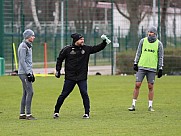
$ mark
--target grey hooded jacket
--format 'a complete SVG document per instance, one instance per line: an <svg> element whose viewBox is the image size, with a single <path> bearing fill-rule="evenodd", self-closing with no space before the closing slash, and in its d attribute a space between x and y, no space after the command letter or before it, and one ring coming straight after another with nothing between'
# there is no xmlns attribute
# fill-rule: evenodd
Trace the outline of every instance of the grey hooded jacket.
<svg viewBox="0 0 181 136"><path fill-rule="evenodd" d="M161 41L159 41L158 46L158 60L157 69L143 67L139 67L139 69L141 69L155 72L160 69L163 69L163 65L164 53L163 45ZM144 38L140 40L137 50L136 55L134 60L134 64L138 64L140 58L142 53L142 47L144 40ZM155 35L157 36L157 28L155 26L151 26L150 28L149 26L148 32L152 32L156 34ZM157 38L157 37L156 36L155 42Z"/></svg>
<svg viewBox="0 0 181 136"><path fill-rule="evenodd" d="M23 41L19 46L18 49L18 55L19 63L18 74L30 74L28 73L32 74L33 73L32 68L32 44L27 42L24 40Z"/></svg>

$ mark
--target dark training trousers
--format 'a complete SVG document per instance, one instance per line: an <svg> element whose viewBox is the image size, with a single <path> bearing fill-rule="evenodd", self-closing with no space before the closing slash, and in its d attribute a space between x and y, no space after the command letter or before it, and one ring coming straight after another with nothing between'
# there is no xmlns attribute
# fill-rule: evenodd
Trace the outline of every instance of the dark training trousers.
<svg viewBox="0 0 181 136"><path fill-rule="evenodd" d="M19 74L19 78L21 79L23 88L23 93L21 103L20 114L25 114L25 107L26 109L26 114L31 114L31 107L32 99L34 91L33 92L32 82L29 82L27 78L27 75L23 74Z"/></svg>
<svg viewBox="0 0 181 136"><path fill-rule="evenodd" d="M61 94L60 95L57 100L57 102L55 106L55 110L54 113L59 113L59 111L66 97L71 93L75 86L77 84L79 88L81 96L82 96L84 108L85 110L85 114L89 114L90 107L90 103L88 94L87 89L87 80L76 81L70 80L65 80L64 83L63 89Z"/></svg>

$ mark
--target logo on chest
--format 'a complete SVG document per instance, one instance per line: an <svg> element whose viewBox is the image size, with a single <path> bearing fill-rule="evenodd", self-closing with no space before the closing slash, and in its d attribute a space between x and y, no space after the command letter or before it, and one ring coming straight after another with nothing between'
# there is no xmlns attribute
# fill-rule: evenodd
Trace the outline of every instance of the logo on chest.
<svg viewBox="0 0 181 136"><path fill-rule="evenodd" d="M85 54L85 52L82 48L81 53L81 54Z"/></svg>
<svg viewBox="0 0 181 136"><path fill-rule="evenodd" d="M75 48L72 48L71 52L69 53L71 54L74 55L72 54L77 54L75 50ZM85 50L82 49L80 52L81 54L85 54Z"/></svg>
<svg viewBox="0 0 181 136"><path fill-rule="evenodd" d="M71 52L69 53L72 54L76 54L75 49L76 48L72 48Z"/></svg>
<svg viewBox="0 0 181 136"><path fill-rule="evenodd" d="M149 52L155 53L154 52L156 51L153 49L149 49L145 48L144 51Z"/></svg>

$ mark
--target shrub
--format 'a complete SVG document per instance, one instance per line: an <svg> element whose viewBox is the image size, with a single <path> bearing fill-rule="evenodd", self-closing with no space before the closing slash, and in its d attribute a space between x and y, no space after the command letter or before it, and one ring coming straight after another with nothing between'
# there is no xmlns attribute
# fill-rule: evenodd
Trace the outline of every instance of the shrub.
<svg viewBox="0 0 181 136"><path fill-rule="evenodd" d="M163 72L164 74L173 75L181 75L181 49L170 48L168 49L164 49L164 63ZM123 73L129 74L133 74L136 72L133 69L133 65L136 52L137 51L128 50L130 51L121 52L117 54L117 58L116 62L117 66L117 74L125 74Z"/></svg>

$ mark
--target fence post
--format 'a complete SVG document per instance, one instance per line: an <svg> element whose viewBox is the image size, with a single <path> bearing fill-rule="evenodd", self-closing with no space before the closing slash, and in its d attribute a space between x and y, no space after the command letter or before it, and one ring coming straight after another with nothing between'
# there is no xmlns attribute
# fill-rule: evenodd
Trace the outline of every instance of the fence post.
<svg viewBox="0 0 181 136"><path fill-rule="evenodd" d="M158 0L158 39L160 39L160 0Z"/></svg>
<svg viewBox="0 0 181 136"><path fill-rule="evenodd" d="M64 46L64 0L61 0L61 50Z"/></svg>
<svg viewBox="0 0 181 136"><path fill-rule="evenodd" d="M121 50L121 38L120 29L120 25L118 28L118 37L119 49L119 53Z"/></svg>
<svg viewBox="0 0 181 136"><path fill-rule="evenodd" d="M125 48L127 52L128 46L128 36L126 34L125 41L125 45L126 47Z"/></svg>
<svg viewBox="0 0 181 136"><path fill-rule="evenodd" d="M4 5L3 7L4 0L1 0L0 3L0 57L4 57L4 41L3 43L4 39L4 14L3 16Z"/></svg>
<svg viewBox="0 0 181 136"><path fill-rule="evenodd" d="M55 44L54 51L54 61L56 61L57 55L57 36L55 34L54 39L54 46Z"/></svg>
<svg viewBox="0 0 181 136"><path fill-rule="evenodd" d="M24 32L25 28L24 29L25 25L24 22L25 24L25 17L23 11L24 11L23 7L24 9L23 2L22 0L21 1L21 34Z"/></svg>
<svg viewBox="0 0 181 136"><path fill-rule="evenodd" d="M94 45L96 45L96 40L97 36L96 27L94 29ZM96 52L94 55L94 66L96 66Z"/></svg>
<svg viewBox="0 0 181 136"><path fill-rule="evenodd" d="M114 30L114 28L113 24L114 26L113 21L114 17L113 16L113 10L114 6L113 3L114 5L113 0L111 0L111 41L113 41L114 32L113 28ZM114 71L113 72L114 66L113 68L114 64L114 60L113 47L113 42L111 42L111 75L115 74L113 73Z"/></svg>
<svg viewBox="0 0 181 136"><path fill-rule="evenodd" d="M11 9L12 7L11 14L11 19L12 17L11 22L11 27L12 31L11 29L12 33L12 71L14 71L14 51L15 51L13 47L14 45L15 47L14 42L14 31L13 27L14 23L14 0L11 0ZM16 68L15 70L17 70Z"/></svg>
<svg viewBox="0 0 181 136"><path fill-rule="evenodd" d="M65 11L65 18L66 22L65 27L65 37L66 35L65 41L65 45L68 45L68 36L69 38L68 33L68 0L66 0L65 3L65 8L66 6Z"/></svg>

